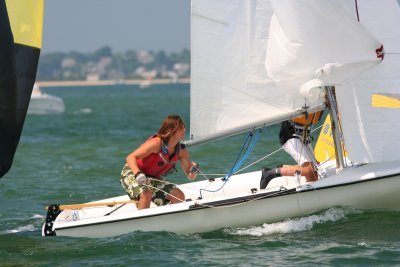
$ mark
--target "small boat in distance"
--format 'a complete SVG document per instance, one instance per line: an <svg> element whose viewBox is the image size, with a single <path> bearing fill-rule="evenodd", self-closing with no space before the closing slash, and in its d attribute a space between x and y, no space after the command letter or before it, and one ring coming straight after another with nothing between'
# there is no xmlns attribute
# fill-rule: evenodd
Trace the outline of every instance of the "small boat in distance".
<svg viewBox="0 0 400 267"><path fill-rule="evenodd" d="M150 87L151 85L151 81L149 80L143 80L145 81L141 81L139 84L139 88L142 89L146 89Z"/></svg>
<svg viewBox="0 0 400 267"><path fill-rule="evenodd" d="M42 92L37 84L35 84L32 91L31 98L28 109L28 114L60 114L64 112L65 111L65 107L64 102L60 97L58 97Z"/></svg>

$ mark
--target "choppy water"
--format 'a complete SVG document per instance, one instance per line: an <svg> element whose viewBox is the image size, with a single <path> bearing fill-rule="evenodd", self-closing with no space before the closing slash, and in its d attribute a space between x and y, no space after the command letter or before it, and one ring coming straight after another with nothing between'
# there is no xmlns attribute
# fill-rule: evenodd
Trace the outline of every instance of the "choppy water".
<svg viewBox="0 0 400 267"><path fill-rule="evenodd" d="M55 237L41 237L41 226L44 221L46 205L53 203L79 203L124 194L118 180L121 167L127 154L157 130L163 117L171 113L180 114L189 125L189 93L187 85L153 86L142 91L136 86L69 88L46 88L46 92L62 97L66 105L66 113L62 115L28 115L12 171L0 180L0 266L100 266L104 265L123 266L333 266L400 266L400 212L389 212L363 211L345 208L334 208L312 215L279 222L240 229L223 229L202 234L180 235L164 232L136 232L118 237L98 239ZM197 161L206 173L224 173L230 169L245 137L237 137L190 149L191 158ZM266 129L248 162L252 162L277 149L277 128ZM249 170L258 169L265 165L271 166L291 160L282 152L277 152L275 160L269 159L252 166ZM180 183L186 182L179 171L170 180Z"/></svg>

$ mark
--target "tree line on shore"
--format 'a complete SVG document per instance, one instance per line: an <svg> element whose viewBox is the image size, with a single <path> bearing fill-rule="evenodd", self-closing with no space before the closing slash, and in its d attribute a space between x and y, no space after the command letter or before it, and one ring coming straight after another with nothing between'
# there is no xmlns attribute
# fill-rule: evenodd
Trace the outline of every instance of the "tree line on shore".
<svg viewBox="0 0 400 267"><path fill-rule="evenodd" d="M47 53L40 56L36 80L41 81L70 81L87 80L91 81L98 80L112 80L135 79L141 79L148 80L160 78L168 78L172 79L185 78L190 77L190 52L187 48L179 52L166 53L165 51L141 51L129 50L122 53L120 52L114 53L110 47L105 46L92 53L84 53L72 51L68 53L60 52Z"/></svg>

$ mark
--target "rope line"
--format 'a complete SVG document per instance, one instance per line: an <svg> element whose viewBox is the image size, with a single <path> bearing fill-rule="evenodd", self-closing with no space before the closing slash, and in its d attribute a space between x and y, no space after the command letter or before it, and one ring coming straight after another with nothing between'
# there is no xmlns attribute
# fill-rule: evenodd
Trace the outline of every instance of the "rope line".
<svg viewBox="0 0 400 267"><path fill-rule="evenodd" d="M223 184L217 189L212 190L206 189L203 188L199 190L201 200L203 198L202 191L209 192L216 192L222 189L228 181L231 176L235 173L237 173L237 170L242 166L244 162L252 151L259 138L261 131L261 129L259 129L254 137L253 131L249 133L243 145L236 158L235 162L233 166L226 176L221 180L223 180ZM243 155L242 154L245 147L246 147L246 149Z"/></svg>
<svg viewBox="0 0 400 267"><path fill-rule="evenodd" d="M252 131L246 138L244 143L241 148L235 160L235 163L229 172L222 178L224 182L218 189L212 190L204 189L200 189L200 198L202 198L202 191L211 192L216 192L220 190L224 187L226 183L233 174L237 174L266 159L272 156L284 148L281 147L240 169L239 169L244 162L255 146L260 136L261 130L260 130L254 135ZM208 176L223 176L223 174L209 174L203 173L200 169L198 173L208 180ZM175 183L164 180L163 183L170 184L186 188L194 189L188 186L179 185ZM161 191L170 196L182 201L184 201L172 195L161 189L153 187L154 188ZM319 130L324 125L321 125L317 127L312 127L311 132ZM243 151L246 146L247 143L247 150L243 153ZM240 204L234 204L239 206ZM213 206L207 205L205 205L211 207ZM240 156L243 154L241 158ZM320 168L318 165L318 169Z"/></svg>

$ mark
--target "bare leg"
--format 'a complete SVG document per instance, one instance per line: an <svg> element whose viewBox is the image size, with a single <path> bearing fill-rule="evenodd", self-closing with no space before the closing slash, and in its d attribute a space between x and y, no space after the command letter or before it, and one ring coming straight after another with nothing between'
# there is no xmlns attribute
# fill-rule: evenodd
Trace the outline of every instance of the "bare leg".
<svg viewBox="0 0 400 267"><path fill-rule="evenodd" d="M152 198L152 191L148 190L144 190L139 196L139 200L137 206L139 210L142 209L146 209L150 207L150 205Z"/></svg>
<svg viewBox="0 0 400 267"><path fill-rule="evenodd" d="M294 176L296 171L300 171L301 175L305 176L307 182L311 182L316 181L318 180L318 176L314 170L311 162L306 162L302 165L287 165L283 166L280 170L282 176Z"/></svg>
<svg viewBox="0 0 400 267"><path fill-rule="evenodd" d="M172 204L179 203L179 202L183 202L185 200L185 196L183 192L180 189L176 188L170 192L171 196L169 195L168 194L167 199L171 201Z"/></svg>

